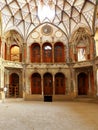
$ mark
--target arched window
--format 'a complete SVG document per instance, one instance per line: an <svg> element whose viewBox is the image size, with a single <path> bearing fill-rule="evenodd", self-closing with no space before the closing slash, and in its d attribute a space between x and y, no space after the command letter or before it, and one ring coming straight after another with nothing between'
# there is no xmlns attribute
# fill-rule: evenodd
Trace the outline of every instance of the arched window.
<svg viewBox="0 0 98 130"><path fill-rule="evenodd" d="M20 61L20 50L18 46L14 45L15 46L11 46L10 53L10 57L11 61Z"/></svg>
<svg viewBox="0 0 98 130"><path fill-rule="evenodd" d="M43 46L43 62L52 62L52 47L50 43L45 43Z"/></svg>
<svg viewBox="0 0 98 130"><path fill-rule="evenodd" d="M86 59L86 48L84 47L80 47L82 48L78 47L77 49L77 53L78 61L85 61Z"/></svg>
<svg viewBox="0 0 98 130"><path fill-rule="evenodd" d="M40 62L40 48L39 44L35 43L31 45L31 62Z"/></svg>
<svg viewBox="0 0 98 130"><path fill-rule="evenodd" d="M61 43L56 43L54 47L54 62L64 62L65 61L64 50L64 45Z"/></svg>

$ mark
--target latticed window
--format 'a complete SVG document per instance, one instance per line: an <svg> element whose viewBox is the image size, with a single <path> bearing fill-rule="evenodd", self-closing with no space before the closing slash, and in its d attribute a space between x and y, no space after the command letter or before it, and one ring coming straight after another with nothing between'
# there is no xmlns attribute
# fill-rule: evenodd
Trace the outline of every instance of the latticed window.
<svg viewBox="0 0 98 130"><path fill-rule="evenodd" d="M43 62L52 62L52 48L50 44L48 43L49 44L44 44L43 49Z"/></svg>
<svg viewBox="0 0 98 130"><path fill-rule="evenodd" d="M78 61L85 61L86 59L86 49L82 47L77 49L79 50L77 51L78 55Z"/></svg>
<svg viewBox="0 0 98 130"><path fill-rule="evenodd" d="M31 61L34 62L40 62L40 46L37 44L33 44L31 48Z"/></svg>

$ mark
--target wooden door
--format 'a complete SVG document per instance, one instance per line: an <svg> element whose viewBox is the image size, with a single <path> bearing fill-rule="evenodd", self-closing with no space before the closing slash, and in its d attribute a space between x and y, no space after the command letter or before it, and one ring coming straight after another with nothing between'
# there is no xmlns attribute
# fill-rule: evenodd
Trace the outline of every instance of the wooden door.
<svg viewBox="0 0 98 130"><path fill-rule="evenodd" d="M55 94L61 94L59 95L65 94L65 76L63 74L59 73L55 75Z"/></svg>
<svg viewBox="0 0 98 130"><path fill-rule="evenodd" d="M36 43L35 45L34 43L31 47L31 61L34 62L40 62L40 46Z"/></svg>
<svg viewBox="0 0 98 130"><path fill-rule="evenodd" d="M31 78L31 93L34 94L41 94L41 77L38 73L34 73Z"/></svg>
<svg viewBox="0 0 98 130"><path fill-rule="evenodd" d="M9 92L9 97L19 97L19 76L15 73L14 73L10 75L10 79Z"/></svg>
<svg viewBox="0 0 98 130"><path fill-rule="evenodd" d="M48 73L47 72L44 76L44 95L52 95L53 93L53 84L52 75Z"/></svg>

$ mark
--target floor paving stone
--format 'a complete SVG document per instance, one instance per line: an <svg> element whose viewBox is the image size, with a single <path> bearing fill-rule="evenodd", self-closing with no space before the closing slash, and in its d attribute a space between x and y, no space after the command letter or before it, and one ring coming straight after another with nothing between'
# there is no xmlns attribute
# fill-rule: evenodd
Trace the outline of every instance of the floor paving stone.
<svg viewBox="0 0 98 130"><path fill-rule="evenodd" d="M66 102L68 101L62 102L48 102L30 101L14 101L6 102L8 101L4 102L5 103L0 102L0 130L98 130L98 104L96 103L77 102Z"/></svg>

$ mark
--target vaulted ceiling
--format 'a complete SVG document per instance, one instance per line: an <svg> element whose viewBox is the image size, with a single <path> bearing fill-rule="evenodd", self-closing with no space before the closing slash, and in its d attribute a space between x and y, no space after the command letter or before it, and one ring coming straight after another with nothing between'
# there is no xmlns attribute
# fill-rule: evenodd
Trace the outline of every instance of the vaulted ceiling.
<svg viewBox="0 0 98 130"><path fill-rule="evenodd" d="M2 33L4 33L9 30L11 29L15 29L16 30L25 38L27 38L32 31L38 26L39 26L44 23L49 23L56 26L62 30L66 35L68 38L76 28L81 25L82 26L88 27L91 32L93 33L94 27L93 28L94 22L95 8L96 4L96 0L0 0L0 7L2 22ZM52 19L47 16L51 14L49 14L42 19L41 20L40 15L38 15L38 2L41 2L51 4L48 6L52 6L53 5L52 9L55 11L55 14L53 18Z"/></svg>

